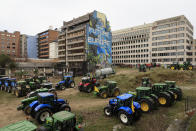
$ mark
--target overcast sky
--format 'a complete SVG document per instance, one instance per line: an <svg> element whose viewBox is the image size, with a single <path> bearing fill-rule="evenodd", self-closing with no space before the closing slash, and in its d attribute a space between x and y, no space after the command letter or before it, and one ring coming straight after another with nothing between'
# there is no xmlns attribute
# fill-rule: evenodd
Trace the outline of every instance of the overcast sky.
<svg viewBox="0 0 196 131"><path fill-rule="evenodd" d="M153 22L153 21L171 17L181 15L185 15L196 28L196 0L0 0L0 30L7 30L10 32L17 30L24 34L33 35L45 30L51 25L55 28L62 27L63 21L67 21L95 10L105 13L109 21L110 21L111 29L114 30L130 27ZM193 35L196 36L195 30Z"/></svg>

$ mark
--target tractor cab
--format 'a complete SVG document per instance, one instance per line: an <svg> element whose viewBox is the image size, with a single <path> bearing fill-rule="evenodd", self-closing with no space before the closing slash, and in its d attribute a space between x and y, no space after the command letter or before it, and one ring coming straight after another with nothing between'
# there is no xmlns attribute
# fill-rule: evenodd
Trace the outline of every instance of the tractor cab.
<svg viewBox="0 0 196 131"><path fill-rule="evenodd" d="M34 91L32 91L29 93L28 93L26 97L28 98L32 97L37 96L38 93L42 92L46 92L50 91L46 88L40 88L42 89L38 89Z"/></svg>
<svg viewBox="0 0 196 131"><path fill-rule="evenodd" d="M73 77L71 76L64 76L63 79L64 81L68 81L72 80L73 82Z"/></svg>
<svg viewBox="0 0 196 131"><path fill-rule="evenodd" d="M155 83L152 87L152 91L157 92L163 92L167 90L168 89L167 84L163 83Z"/></svg>
<svg viewBox="0 0 196 131"><path fill-rule="evenodd" d="M45 129L57 131L57 130L60 131L71 130L69 131L74 130L79 130L81 127L76 124L76 118L75 114L74 114L70 112L65 111L61 111L56 113L51 117L47 117L46 120L45 124L40 128Z"/></svg>
<svg viewBox="0 0 196 131"><path fill-rule="evenodd" d="M52 87L52 83L43 83L39 85L42 87L40 88L44 88L51 89Z"/></svg>
<svg viewBox="0 0 196 131"><path fill-rule="evenodd" d="M146 72L146 65L144 64L140 64L139 67L139 72Z"/></svg>
<svg viewBox="0 0 196 131"><path fill-rule="evenodd" d="M140 99L144 96L150 96L152 92L150 87L137 87L136 89L136 93L137 99Z"/></svg>
<svg viewBox="0 0 196 131"><path fill-rule="evenodd" d="M117 84L117 82L115 81L107 81L104 85L106 86L111 90L115 88L116 88Z"/></svg>
<svg viewBox="0 0 196 131"><path fill-rule="evenodd" d="M54 94L46 92L42 93L38 93L37 97L38 95L38 103L41 104L50 104L54 102L54 100L57 100L54 95Z"/></svg>
<svg viewBox="0 0 196 131"><path fill-rule="evenodd" d="M131 107L133 100L133 96L134 95L125 93L121 95L116 97L117 101L120 105L120 106L124 106Z"/></svg>
<svg viewBox="0 0 196 131"><path fill-rule="evenodd" d="M17 84L17 86L23 88L24 86L25 88L27 84L26 81L18 81Z"/></svg>
<svg viewBox="0 0 196 131"><path fill-rule="evenodd" d="M143 77L142 80L142 86L145 87L150 87L151 85L151 83L149 77Z"/></svg>
<svg viewBox="0 0 196 131"><path fill-rule="evenodd" d="M38 79L40 83L42 83L47 82L47 78L44 76L38 76Z"/></svg>
<svg viewBox="0 0 196 131"><path fill-rule="evenodd" d="M169 88L175 88L176 86L176 81L165 81L165 82Z"/></svg>
<svg viewBox="0 0 196 131"><path fill-rule="evenodd" d="M30 82L33 82L33 78L26 78L25 80L28 85Z"/></svg>

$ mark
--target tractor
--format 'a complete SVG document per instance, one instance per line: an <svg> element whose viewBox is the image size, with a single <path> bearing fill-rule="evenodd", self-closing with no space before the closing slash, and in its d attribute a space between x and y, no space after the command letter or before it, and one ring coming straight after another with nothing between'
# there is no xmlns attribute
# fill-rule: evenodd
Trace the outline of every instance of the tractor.
<svg viewBox="0 0 196 131"><path fill-rule="evenodd" d="M1 91L5 90L5 87L7 85L8 87L8 82L6 85L5 85L5 81L10 78L6 77L3 77L1 78L0 79L0 87Z"/></svg>
<svg viewBox="0 0 196 131"><path fill-rule="evenodd" d="M77 124L76 119L76 115L70 112L65 111L61 111L54 114L51 117L47 117L46 120L42 125L38 127L30 121L26 120L20 121L9 125L2 128L0 128L0 131L82 131L80 124Z"/></svg>
<svg viewBox="0 0 196 131"><path fill-rule="evenodd" d="M46 82L45 83L41 83L40 86L41 88L45 88L50 89L52 88L52 83Z"/></svg>
<svg viewBox="0 0 196 131"><path fill-rule="evenodd" d="M51 117L48 117L47 116L46 121L42 126L38 127L37 131L81 131L82 129L80 125L76 123L76 118L75 114L74 114L70 112L65 111L61 111L56 113Z"/></svg>
<svg viewBox="0 0 196 131"><path fill-rule="evenodd" d="M51 93L46 93L46 92L44 93L38 93L37 98L37 100L32 102L29 106L30 106L30 115L34 118L40 123L42 124L45 120L48 117L52 115L52 114L57 112L66 110L67 111L71 111L71 109L67 101L65 101L62 99L57 99L57 97L55 97L55 95Z"/></svg>
<svg viewBox="0 0 196 131"><path fill-rule="evenodd" d="M117 82L113 81L108 81L106 82L105 82L104 86L102 86L96 87L95 85L94 93L95 95L100 96L103 98L112 97L112 96L117 97L119 94L120 96L120 90L117 86Z"/></svg>
<svg viewBox="0 0 196 131"><path fill-rule="evenodd" d="M168 67L172 70L193 70L193 65L189 62L185 62L182 64L177 63L179 62L173 62L173 64L172 64Z"/></svg>
<svg viewBox="0 0 196 131"><path fill-rule="evenodd" d="M128 94L132 94L133 95L135 99L134 100L138 102L139 104L140 102L141 107L141 111L147 113L145 112L149 112L153 110L153 109L157 109L158 105L159 105L158 100L158 96L152 93L152 89L149 87L137 87L136 90L136 92L133 92L129 91Z"/></svg>
<svg viewBox="0 0 196 131"><path fill-rule="evenodd" d="M165 81L165 82L167 85L170 91L172 91L175 95L175 99L179 101L182 100L182 91L177 85L176 87L176 82L174 81Z"/></svg>
<svg viewBox="0 0 196 131"><path fill-rule="evenodd" d="M17 110L23 110L27 116L28 115L30 114L30 108L29 104L33 103L32 102L37 100L37 97L38 93L45 92L49 92L53 94L54 94L55 97L57 97L57 93L56 93L55 89L52 89L43 88L39 89L35 90L37 91L33 91L29 93L28 93L25 99L21 101L21 105L18 106Z"/></svg>
<svg viewBox="0 0 196 131"><path fill-rule="evenodd" d="M175 95L172 91L168 90L168 88L167 84L163 83L155 83L154 85L153 83L152 89L152 93L157 95L158 97L159 104L162 106L170 106L174 103L175 99Z"/></svg>
<svg viewBox="0 0 196 131"><path fill-rule="evenodd" d="M5 80L5 85L6 85L4 90L9 93L11 93L12 89L16 87L16 79L14 78L10 78Z"/></svg>
<svg viewBox="0 0 196 131"><path fill-rule="evenodd" d="M143 77L142 80L142 87L151 87L151 83L149 77Z"/></svg>
<svg viewBox="0 0 196 131"><path fill-rule="evenodd" d="M12 89L12 93L16 95L18 97L26 96L31 90L29 86L28 87L26 81L18 81L15 88Z"/></svg>
<svg viewBox="0 0 196 131"><path fill-rule="evenodd" d="M133 99L134 99L132 94L125 93L118 96L114 99L110 99L109 101L109 105L107 105L104 109L104 114L109 117L113 116L114 115L118 116L118 117L123 124L128 125L132 124L132 123L140 118L141 114L141 107L139 103L134 101Z"/></svg>
<svg viewBox="0 0 196 131"><path fill-rule="evenodd" d="M55 88L58 90L62 90L66 88L74 88L75 87L75 83L73 77L71 76L64 76L62 80L63 81L58 82Z"/></svg>
<svg viewBox="0 0 196 131"><path fill-rule="evenodd" d="M0 128L0 131L36 131L37 127L36 125L31 122L27 120L22 120L24 121L20 121L9 125L4 127Z"/></svg>
<svg viewBox="0 0 196 131"><path fill-rule="evenodd" d="M84 92L85 92L89 93L93 91L95 86L99 86L99 84L95 78L93 77L86 76L82 78L82 82L79 83L78 87L79 91Z"/></svg>
<svg viewBox="0 0 196 131"><path fill-rule="evenodd" d="M139 67L139 72L146 72L146 65L144 64L140 64Z"/></svg>

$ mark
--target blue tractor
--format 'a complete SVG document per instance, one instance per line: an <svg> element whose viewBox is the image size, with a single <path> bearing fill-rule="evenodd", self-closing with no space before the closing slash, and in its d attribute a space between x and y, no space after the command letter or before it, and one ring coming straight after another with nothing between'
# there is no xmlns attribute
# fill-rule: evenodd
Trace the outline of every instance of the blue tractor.
<svg viewBox="0 0 196 131"><path fill-rule="evenodd" d="M9 93L11 93L12 89L14 89L16 86L16 78L9 78L5 80L5 86L4 90Z"/></svg>
<svg viewBox="0 0 196 131"><path fill-rule="evenodd" d="M140 118L141 114L141 107L139 103L134 101L133 102L134 96L131 94L125 93L121 95L116 97L115 99L110 99L109 104L104 108L104 112L106 116L111 116L115 115L118 116L118 117L123 124L128 125L132 124L132 123Z"/></svg>
<svg viewBox="0 0 196 131"><path fill-rule="evenodd" d="M29 106L30 106L30 115L37 120L40 124L44 123L45 119L50 116L54 113L61 111L67 110L65 111L71 111L71 109L68 102L63 99L57 99L57 98L54 94L46 92L42 93L38 93L37 98L37 100L32 102Z"/></svg>
<svg viewBox="0 0 196 131"><path fill-rule="evenodd" d="M5 86L9 86L7 84L9 83L4 82L8 79L10 78L6 77L3 77L1 78L0 79L0 90L2 90L2 92L5 88Z"/></svg>
<svg viewBox="0 0 196 131"><path fill-rule="evenodd" d="M73 77L71 76L64 76L62 80L63 81L58 82L56 86L54 87L58 90L62 90L66 88L74 88L75 87L75 83Z"/></svg>

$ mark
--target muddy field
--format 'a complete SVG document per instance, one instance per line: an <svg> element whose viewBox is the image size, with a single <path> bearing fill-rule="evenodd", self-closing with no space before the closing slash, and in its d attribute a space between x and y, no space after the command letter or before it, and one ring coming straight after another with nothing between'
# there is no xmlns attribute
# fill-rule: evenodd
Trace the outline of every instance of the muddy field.
<svg viewBox="0 0 196 131"><path fill-rule="evenodd" d="M106 131L111 130L114 128L120 130L131 131L129 130L138 131L154 131L152 130L161 131L165 131L169 127L170 123L176 119L182 116L178 114L184 114L184 98L181 102L177 102L174 106L168 108L164 108L160 107L159 109L152 112L148 114L143 114L141 119L137 122L130 126L125 126L121 124L119 120L115 117L108 118L104 116L103 109L108 103L109 99L103 99L95 96L91 93L82 93L77 90L77 85L82 77L75 78L76 83L76 87L71 89L67 89L62 91L57 91L59 98L67 99L71 107L73 113L83 118L83 123L85 131ZM114 80L118 82L118 87L124 92L130 90L134 91L134 90L140 83L141 77L146 76L150 76L152 81L160 81L160 78L156 78L158 76L165 80L165 74L162 72L160 76L160 70L152 70L145 73L140 73L136 70L124 69L116 69L116 75L111 76L105 80L110 79ZM20 103L23 98L17 98L11 94L4 92L0 92L0 127L2 127L15 122L26 119L26 117L22 111L17 111L17 107ZM182 80L179 79L179 76L176 76L177 81L178 85L182 87L185 96L196 96L195 77L195 72L182 72L181 74ZM168 74L168 78L174 80L173 76L178 72L174 71L174 73ZM50 81L55 83L60 79L52 79L51 77ZM193 80L189 81L191 76ZM164 72L172 72L167 70ZM143 123L142 125L139 123Z"/></svg>

